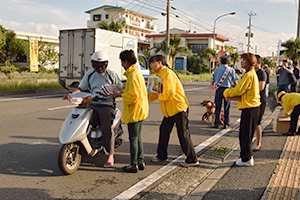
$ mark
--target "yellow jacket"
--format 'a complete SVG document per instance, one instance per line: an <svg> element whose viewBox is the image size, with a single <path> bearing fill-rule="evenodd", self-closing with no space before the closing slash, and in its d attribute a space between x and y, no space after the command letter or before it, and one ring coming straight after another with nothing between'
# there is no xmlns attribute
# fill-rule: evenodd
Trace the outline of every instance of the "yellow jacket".
<svg viewBox="0 0 300 200"><path fill-rule="evenodd" d="M237 107L239 110L247 108L250 108L259 107L261 103L260 104L260 99L258 78L254 69L249 70L251 71L246 72L238 84L234 88L230 89L226 89L223 94L225 98L230 97L241 96L241 101L239 101Z"/></svg>
<svg viewBox="0 0 300 200"><path fill-rule="evenodd" d="M157 96L153 93L148 93L148 100L151 101L158 99L160 103L161 110L163 114L166 118L171 117L189 108L189 104L187 99L182 85L180 81L174 72L170 69L165 66L163 66L161 70L156 75L163 79L163 92Z"/></svg>
<svg viewBox="0 0 300 200"><path fill-rule="evenodd" d="M123 101L123 120L125 124L138 122L144 120L148 117L149 109L148 101L147 96L147 92L144 79L141 73L134 64L133 66L129 67L124 74L127 77L126 86L124 90L122 95Z"/></svg>
<svg viewBox="0 0 300 200"><path fill-rule="evenodd" d="M295 106L299 105L300 103L300 94L298 93L289 93L285 94L282 98L282 101L284 108L285 113L288 115L290 115L290 110L293 110Z"/></svg>

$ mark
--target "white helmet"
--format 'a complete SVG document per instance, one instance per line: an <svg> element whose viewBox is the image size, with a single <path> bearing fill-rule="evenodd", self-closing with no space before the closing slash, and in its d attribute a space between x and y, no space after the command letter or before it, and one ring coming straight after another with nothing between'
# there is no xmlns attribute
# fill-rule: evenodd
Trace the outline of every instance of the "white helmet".
<svg viewBox="0 0 300 200"><path fill-rule="evenodd" d="M108 64L109 59L107 54L103 51L96 51L98 52L94 52L92 55L92 60L91 60L92 62L95 61L102 64Z"/></svg>

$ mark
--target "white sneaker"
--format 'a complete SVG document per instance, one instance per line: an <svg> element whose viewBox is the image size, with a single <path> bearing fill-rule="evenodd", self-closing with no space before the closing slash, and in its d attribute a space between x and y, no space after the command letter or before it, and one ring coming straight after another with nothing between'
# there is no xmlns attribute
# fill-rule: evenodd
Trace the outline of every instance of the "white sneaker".
<svg viewBox="0 0 300 200"><path fill-rule="evenodd" d="M252 156L251 159L246 162L243 162L241 158L236 159L235 165L236 164L238 166L246 166L247 167L254 166L254 160Z"/></svg>
<svg viewBox="0 0 300 200"><path fill-rule="evenodd" d="M199 165L199 162L198 161L194 163L188 163L184 161L183 160L180 164L182 165L180 166L186 167L190 167L194 166Z"/></svg>

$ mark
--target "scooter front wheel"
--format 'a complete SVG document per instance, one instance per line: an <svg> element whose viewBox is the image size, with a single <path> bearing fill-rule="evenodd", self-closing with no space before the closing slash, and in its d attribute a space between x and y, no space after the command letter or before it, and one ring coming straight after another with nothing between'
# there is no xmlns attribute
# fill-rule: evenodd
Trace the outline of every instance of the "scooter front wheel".
<svg viewBox="0 0 300 200"><path fill-rule="evenodd" d="M60 170L63 174L68 175L73 174L77 170L80 165L81 161L81 155L79 152L79 150L80 146L76 144L70 143L72 144L64 144L60 150L58 157L58 165Z"/></svg>

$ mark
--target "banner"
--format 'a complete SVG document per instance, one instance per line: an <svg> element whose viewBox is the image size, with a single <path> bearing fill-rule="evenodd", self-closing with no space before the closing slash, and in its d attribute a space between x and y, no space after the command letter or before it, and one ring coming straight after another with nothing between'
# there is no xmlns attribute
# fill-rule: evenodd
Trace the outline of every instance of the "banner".
<svg viewBox="0 0 300 200"><path fill-rule="evenodd" d="M283 40L279 40L278 52L277 59L277 65L279 65L279 60L280 52L282 41Z"/></svg>
<svg viewBox="0 0 300 200"><path fill-rule="evenodd" d="M38 72L38 41L34 40L36 41L30 40L30 68L31 72Z"/></svg>

